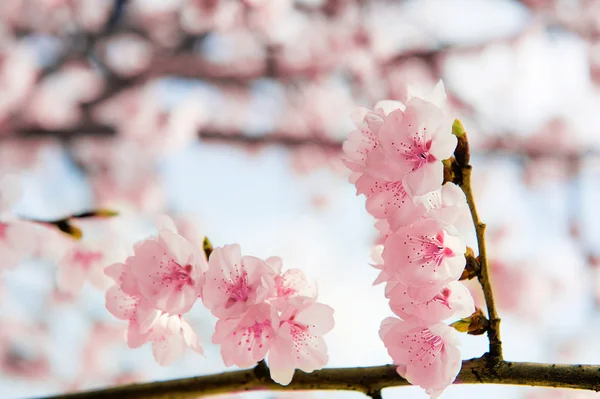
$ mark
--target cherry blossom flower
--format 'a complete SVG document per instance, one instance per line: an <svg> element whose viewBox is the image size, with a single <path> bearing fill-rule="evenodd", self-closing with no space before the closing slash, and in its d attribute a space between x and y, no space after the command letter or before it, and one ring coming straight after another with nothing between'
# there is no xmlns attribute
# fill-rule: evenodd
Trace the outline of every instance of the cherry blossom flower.
<svg viewBox="0 0 600 399"><path fill-rule="evenodd" d="M22 261L35 255L39 255L39 250L43 248L40 237L42 228L34 224L17 220L12 220L8 222L0 222L0 271L4 269L10 269L16 266Z"/></svg>
<svg viewBox="0 0 600 399"><path fill-rule="evenodd" d="M380 244L374 246L371 250L370 256L374 263L369 263L372 267L380 271L376 279L373 283L373 285L377 285L381 283L389 281L392 277L391 275L393 272L390 266L386 267L382 255L384 246Z"/></svg>
<svg viewBox="0 0 600 399"><path fill-rule="evenodd" d="M417 85L407 84L406 87L406 91L407 103L413 98L420 98L433 104L439 108L443 109L447 106L446 102L447 98L444 85L442 80L439 80L435 86L430 90L428 90L431 86L421 84Z"/></svg>
<svg viewBox="0 0 600 399"><path fill-rule="evenodd" d="M157 363L162 366L167 366L182 355L186 347L188 347L201 354L203 353L203 349L199 342L196 334L188 323L185 321L181 315L169 315L163 312L145 332L138 331L139 325L130 323L128 333L129 337L135 336L146 337L144 338L152 343L152 350L153 356Z"/></svg>
<svg viewBox="0 0 600 399"><path fill-rule="evenodd" d="M372 152L382 151L379 138L379 131L387 114L398 109L405 110L404 104L400 102L391 100L383 100L375 104L374 111L364 107L357 107L353 113L352 118L357 129L350 133L343 145L344 156L342 159L345 165L353 172L362 172L367 168L369 155Z"/></svg>
<svg viewBox="0 0 600 399"><path fill-rule="evenodd" d="M265 262L277 273L274 279L267 278L266 283L270 282L274 283L274 291L276 297L272 300L280 311L287 303L290 298L301 296L316 299L317 295L317 289L316 284L308 280L303 272L298 269L290 269L281 274L282 264L282 260L278 257L269 257Z"/></svg>
<svg viewBox="0 0 600 399"><path fill-rule="evenodd" d="M431 220L421 220L408 227L402 228L395 233L389 236L384 245L383 255L384 263L392 269L395 274L396 278L408 285L415 286L420 286L432 284L442 284L458 279L462 272L466 263L464 254L466 250L465 243L461 237L452 235L438 222Z"/></svg>
<svg viewBox="0 0 600 399"><path fill-rule="evenodd" d="M300 369L306 372L310 372L322 368L328 362L327 347L322 336L330 331L334 326L333 309L326 305L316 302L310 298L298 297L289 300L288 305L282 312L279 328L276 333L276 338L269 352L269 366L272 379L282 385L286 385L291 382L295 369Z"/></svg>
<svg viewBox="0 0 600 399"><path fill-rule="evenodd" d="M452 384L461 368L461 356L458 347L459 341L457 331L443 323L430 324L418 319L412 319L402 320L390 317L383 321L379 333L400 375L414 385L418 385L425 389L434 399L448 386Z"/></svg>
<svg viewBox="0 0 600 399"><path fill-rule="evenodd" d="M404 204L411 201L404 184L401 178L397 179L393 178L375 178L369 175L365 174L356 181L357 193L363 194L367 197L366 206L367 211L373 216L377 218L394 220L403 219L403 213ZM390 176L399 174L394 172L386 174Z"/></svg>
<svg viewBox="0 0 600 399"><path fill-rule="evenodd" d="M363 172L367 165L367 158L369 153L380 148L380 145L378 133L385 116L382 111L372 111L366 108L360 107L355 112L353 116L357 129L352 131L348 136L346 141L343 144L344 157L342 159L345 165L351 170L355 172Z"/></svg>
<svg viewBox="0 0 600 399"><path fill-rule="evenodd" d="M275 271L264 261L255 257L241 255L241 248L237 243L218 248L215 248L211 254L206 275L206 281L202 290L204 304L214 315L221 318L238 317L248 310L250 306L260 303L274 294L269 288L273 288L275 284L270 284L266 279L275 277Z"/></svg>
<svg viewBox="0 0 600 399"><path fill-rule="evenodd" d="M405 111L399 110L394 111L386 117L379 131L380 142L391 162L401 173L405 174L404 181L406 187L412 196L423 195L438 188L443 182L443 166L441 161L450 157L455 149L457 140L452 133L452 120L446 117L442 111L433 104L418 98L413 98L407 103Z"/></svg>
<svg viewBox="0 0 600 399"><path fill-rule="evenodd" d="M168 365L182 354L186 346L201 354L203 350L194 331L180 314L169 314L153 307L150 302L143 298L130 272L128 264L114 264L107 268L106 273L118 282L106 292L106 307L113 316L129 322L126 335L127 343L130 348L137 348L151 341L153 355L157 363L164 366Z"/></svg>
<svg viewBox="0 0 600 399"><path fill-rule="evenodd" d="M429 323L434 323L446 320L452 317L457 318L464 318L470 316L475 310L474 301L467 288L461 283L457 281L453 281L442 287L437 286L427 287L410 287L400 282L396 281L393 288L389 291L390 306L394 313L403 319L415 317Z"/></svg>
<svg viewBox="0 0 600 399"><path fill-rule="evenodd" d="M104 272L104 268L106 259L103 253L92 249L80 242L76 242L59 263L57 278L58 287L62 291L74 295L80 291L87 278L96 288L103 290L105 288L106 278Z"/></svg>
<svg viewBox="0 0 600 399"><path fill-rule="evenodd" d="M134 256L127 258L126 262L130 267L130 271L135 279L142 296L158 309L173 314L181 314L190 310L201 292L203 274L207 267L205 258L203 254L197 254L192 244L176 233L167 229L161 229L158 238L151 238L137 244L134 248Z"/></svg>
<svg viewBox="0 0 600 399"><path fill-rule="evenodd" d="M465 237L473 233L473 228L472 221L464 193L457 185L449 183L442 185L439 189L430 192L422 196L414 197L412 201L404 201L403 206L395 212L388 214L387 220L389 224L390 231L395 231L402 227L409 225L420 219L432 219L439 222L455 234Z"/></svg>
<svg viewBox="0 0 600 399"><path fill-rule="evenodd" d="M213 339L213 343L221 345L221 355L226 366L236 365L240 367L249 367L261 360L264 359L275 338L276 331L279 327L279 317L276 308L272 305L265 303L261 303L250 307L244 315L240 318L221 319L217 322Z"/></svg>

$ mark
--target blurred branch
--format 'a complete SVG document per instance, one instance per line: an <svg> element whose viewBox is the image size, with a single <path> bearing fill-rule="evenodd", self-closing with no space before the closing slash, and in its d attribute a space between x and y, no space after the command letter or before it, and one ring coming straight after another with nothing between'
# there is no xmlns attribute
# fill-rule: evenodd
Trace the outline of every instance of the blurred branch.
<svg viewBox="0 0 600 399"><path fill-rule="evenodd" d="M296 371L292 382L286 386L279 385L270 378L267 366L260 362L255 368L251 369L169 381L129 385L101 390L53 396L45 399L191 399L205 396L242 391L267 390L279 391L306 390L338 390L357 391L370 396L384 388L410 385L407 381L398 375L394 365L347 368L329 368L308 373ZM455 382L461 384L502 384L570 388L600 391L600 365L574 365L507 362L492 363L485 357L463 361L462 368Z"/></svg>
<svg viewBox="0 0 600 399"><path fill-rule="evenodd" d="M249 135L239 131L221 131L213 129L200 129L197 136L201 141L247 146L276 145L291 148L311 146L330 151L342 151L343 140L338 140L322 135L317 135L310 133L302 135L294 134L292 132L278 131L260 135ZM492 139L482 148L477 148L476 155L488 155L499 154L533 159L542 158L562 159L566 162L576 162L587 157L600 157L600 150L590 149L578 152L560 152L555 148L545 147L537 145L528 145L521 140L517 140L509 135L503 135L503 138ZM80 125L70 129L17 128L9 132L8 129L4 129L5 134L0 134L0 144L5 140L54 138L66 141L70 141L86 137L117 137L117 133L113 127L95 123L89 119Z"/></svg>

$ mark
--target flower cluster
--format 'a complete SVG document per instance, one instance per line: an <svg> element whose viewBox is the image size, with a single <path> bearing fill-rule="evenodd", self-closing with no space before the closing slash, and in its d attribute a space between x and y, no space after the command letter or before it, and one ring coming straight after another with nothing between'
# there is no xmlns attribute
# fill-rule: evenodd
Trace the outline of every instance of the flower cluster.
<svg viewBox="0 0 600 399"><path fill-rule="evenodd" d="M130 348L137 348L151 341L154 359L161 365L168 365L182 354L186 346L202 353L202 348L195 333L183 317L193 306L201 293L203 277L207 267L207 261L204 253L199 253L193 245L177 233L174 226L162 226L157 237L147 239L134 246L134 255L127 258L124 263L117 263L107 267L104 272L117 283L106 291L106 308L117 318L128 321L126 338Z"/></svg>
<svg viewBox="0 0 600 399"><path fill-rule="evenodd" d="M211 255L203 291L204 304L219 319L212 341L221 345L222 358L227 366L248 367L269 355L268 360L271 377L277 382L284 385L290 384L295 368L308 372L322 368L328 361L327 348L322 336L334 327L333 308L316 301L316 290L300 270L292 269L282 273L282 262L280 258L273 257L263 260L250 256L242 256L240 246L235 244L215 249Z"/></svg>
<svg viewBox="0 0 600 399"><path fill-rule="evenodd" d="M469 292L458 280L465 267L465 236L471 229L470 216L465 196L461 189L452 183L443 184L444 167L442 161L451 157L456 147L457 139L452 133L452 120L446 117L440 103L446 98L440 81L430 101L417 97L409 98L406 104L394 101L379 101L374 110L360 109L355 118L357 129L352 132L344 144L344 163L352 171L350 181L356 185L357 193L366 195L366 210L377 219L376 227L383 233L385 240L376 267L381 270L376 283L386 282L385 296L390 300L390 308L401 319L390 317L382 322L380 335L400 374L411 383L425 388L433 397L453 382L461 367L461 356L457 346L457 331L443 322L449 319L466 317L474 313L474 302Z"/></svg>
<svg viewBox="0 0 600 399"><path fill-rule="evenodd" d="M151 341L155 360L162 365L167 365L179 356L187 345L202 354L202 348L195 333L183 318L199 298L218 320L213 337L213 343L220 344L223 361L228 366L249 367L268 356L271 378L281 384L289 384L296 368L309 372L322 368L328 361L327 348L322 336L334 327L333 308L315 301L317 294L315 285L309 282L300 270L293 269L282 272L282 260L276 256L264 260L251 256L242 256L239 244L226 245L212 250L208 261L204 251L197 251L195 247L178 233L171 221L165 221L157 236L142 241L134 247L134 255L127 258L125 262L106 267L106 274L117 283L106 292L106 307L117 318L128 321L127 342L133 349Z"/></svg>

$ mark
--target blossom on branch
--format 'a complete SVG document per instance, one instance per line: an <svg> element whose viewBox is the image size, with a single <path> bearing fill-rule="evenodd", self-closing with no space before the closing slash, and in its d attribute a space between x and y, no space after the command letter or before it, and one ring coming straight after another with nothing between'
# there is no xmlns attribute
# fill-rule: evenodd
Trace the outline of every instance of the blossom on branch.
<svg viewBox="0 0 600 399"><path fill-rule="evenodd" d="M412 286L421 286L431 284L443 284L459 278L466 264L465 255L466 247L461 237L452 235L436 221L430 220L422 220L401 229L389 236L384 247L383 256L384 262L391 265L396 277Z"/></svg>
<svg viewBox="0 0 600 399"><path fill-rule="evenodd" d="M461 356L456 344L456 331L444 322L469 317L475 310L474 302L469 290L458 281L465 268L465 238L474 231L464 191L450 182L444 185L444 165L442 161L451 157L457 145L457 138L452 133L452 120L445 115L445 94L441 81L429 97L432 103L419 96L419 90L412 88L408 89L406 104L394 102L378 102L387 106L387 111L377 105L375 111L359 109L357 129L350 134L344 146L344 163L351 171L350 182L356 185L357 193L366 195L366 210L377 219L375 226L381 235L382 246L377 246L373 252L374 267L380 271L374 284L386 282L385 293L391 308L402 319L388 318L381 325L380 336L397 367L397 372L411 383L423 387L433 397L439 396L442 390L453 382L461 368Z"/></svg>
<svg viewBox="0 0 600 399"><path fill-rule="evenodd" d="M242 316L251 306L262 302L272 295L269 291L269 285L266 278L275 278L275 271L264 261L255 257L241 255L241 247L237 244L232 244L219 248L215 248L210 257L208 269L206 276L206 282L203 288L203 301L206 307L217 317L224 318Z"/></svg>
<svg viewBox="0 0 600 399"><path fill-rule="evenodd" d="M334 328L333 309L326 305L316 302L310 298L298 297L290 300L282 312L280 324L276 334L276 338L270 351L268 360L272 379L285 386L291 382L295 368L308 372L320 369L328 363L327 346L322 336Z"/></svg>
<svg viewBox="0 0 600 399"><path fill-rule="evenodd" d="M442 287L436 286L415 287L406 285L400 281L396 281L389 294L391 310L400 317L403 318L415 317L425 321L433 323L443 321L452 318L460 319L470 316L475 310L474 301L467 288L461 283L457 281L453 281Z"/></svg>
<svg viewBox="0 0 600 399"><path fill-rule="evenodd" d="M249 308L242 318L238 318L220 319L217 323L213 337L213 343L221 344L221 355L226 366L236 365L240 367L250 367L259 361L264 359L272 344L275 338L275 330L279 328L279 317L275 307L267 303L260 303Z"/></svg>
<svg viewBox="0 0 600 399"><path fill-rule="evenodd" d="M127 258L124 263L116 263L106 268L105 273L117 283L106 292L106 307L113 316L128 321L127 342L132 349L151 342L154 358L160 365L168 365L182 354L186 346L200 353L203 351L195 333L182 316L190 310L200 295L206 264L205 254L198 254L193 245L168 227L174 225L169 221L161 225L158 237L146 239L134 246L134 255Z"/></svg>
<svg viewBox="0 0 600 399"><path fill-rule="evenodd" d="M249 367L268 356L269 368L273 380L283 385L290 384L295 368L310 372L324 367L328 360L327 347L322 336L334 327L333 308L316 301L317 293L316 286L308 281L300 270L292 269L282 272L282 260L278 257L271 257L264 260L249 256L242 256L240 245L234 244L214 249L210 257L203 294L203 302L219 318L212 341L221 345L221 355L226 366Z"/></svg>
<svg viewBox="0 0 600 399"><path fill-rule="evenodd" d="M438 188L443 183L443 166L441 161L450 157L456 146L456 137L451 134L452 120L446 117L440 109L433 104L418 98L413 98L408 103L405 111L397 110L388 115L384 121L379 133L381 144L385 151L389 165L397 168L400 172L405 174L404 179L405 185L412 195L423 195Z"/></svg>
<svg viewBox="0 0 600 399"><path fill-rule="evenodd" d="M418 319L412 319L402 320L390 317L383 321L380 330L380 336L384 343L397 368L398 373L412 384L421 386L435 399L447 386L451 385L460 370L462 362L460 352L458 348L459 340L457 331L443 323L426 323Z"/></svg>

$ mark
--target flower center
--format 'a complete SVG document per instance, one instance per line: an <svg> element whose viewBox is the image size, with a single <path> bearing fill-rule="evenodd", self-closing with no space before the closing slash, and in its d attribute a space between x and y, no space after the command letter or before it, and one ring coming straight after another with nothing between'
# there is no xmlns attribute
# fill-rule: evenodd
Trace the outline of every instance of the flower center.
<svg viewBox="0 0 600 399"><path fill-rule="evenodd" d="M260 348L262 348L265 341L271 338L271 323L268 319L260 323L258 321L243 331L238 342L239 346L247 346L247 351L251 351L256 344ZM233 331L233 336L237 335L237 331Z"/></svg>
<svg viewBox="0 0 600 399"><path fill-rule="evenodd" d="M446 287L430 300L425 303L428 305L433 302L437 302L440 303L445 306L449 309L451 309L449 301L450 293L451 295L451 290L447 288Z"/></svg>
<svg viewBox="0 0 600 399"><path fill-rule="evenodd" d="M414 354L414 358L410 360L413 361L424 363L423 367L425 368L432 365L438 354L444 349L444 343L440 336L434 334L428 329L424 329L420 331L420 337L415 333L415 341L420 347L418 351Z"/></svg>
<svg viewBox="0 0 600 399"><path fill-rule="evenodd" d="M414 172L423 166L424 164L434 162L437 160L430 152L432 140L424 141L424 136L426 128L423 128L423 132L419 131L415 131L411 140L407 143L399 143L399 146L396 146L396 143L392 143L396 148L398 152L404 154L405 159L413 165L412 171Z"/></svg>
<svg viewBox="0 0 600 399"><path fill-rule="evenodd" d="M225 306L226 310L229 308L238 302L244 302L248 300L250 292L250 288L248 282L248 276L246 272L242 271L241 275L239 275L235 281L226 284L226 293L230 296Z"/></svg>
<svg viewBox="0 0 600 399"><path fill-rule="evenodd" d="M163 279L162 284L167 286L175 282L176 289L180 290L186 285L193 285L193 280L191 275L193 267L189 264L182 267L182 266L173 260L169 260L168 265L169 272L164 275Z"/></svg>
<svg viewBox="0 0 600 399"><path fill-rule="evenodd" d="M416 260L423 268L427 264L432 264L434 271L441 265L445 257L452 256L454 252L449 248L445 247L443 243L444 239L443 233L441 232L434 237L422 236L410 236L409 238L410 242L415 245L413 246L414 254L409 259L409 264Z"/></svg>

